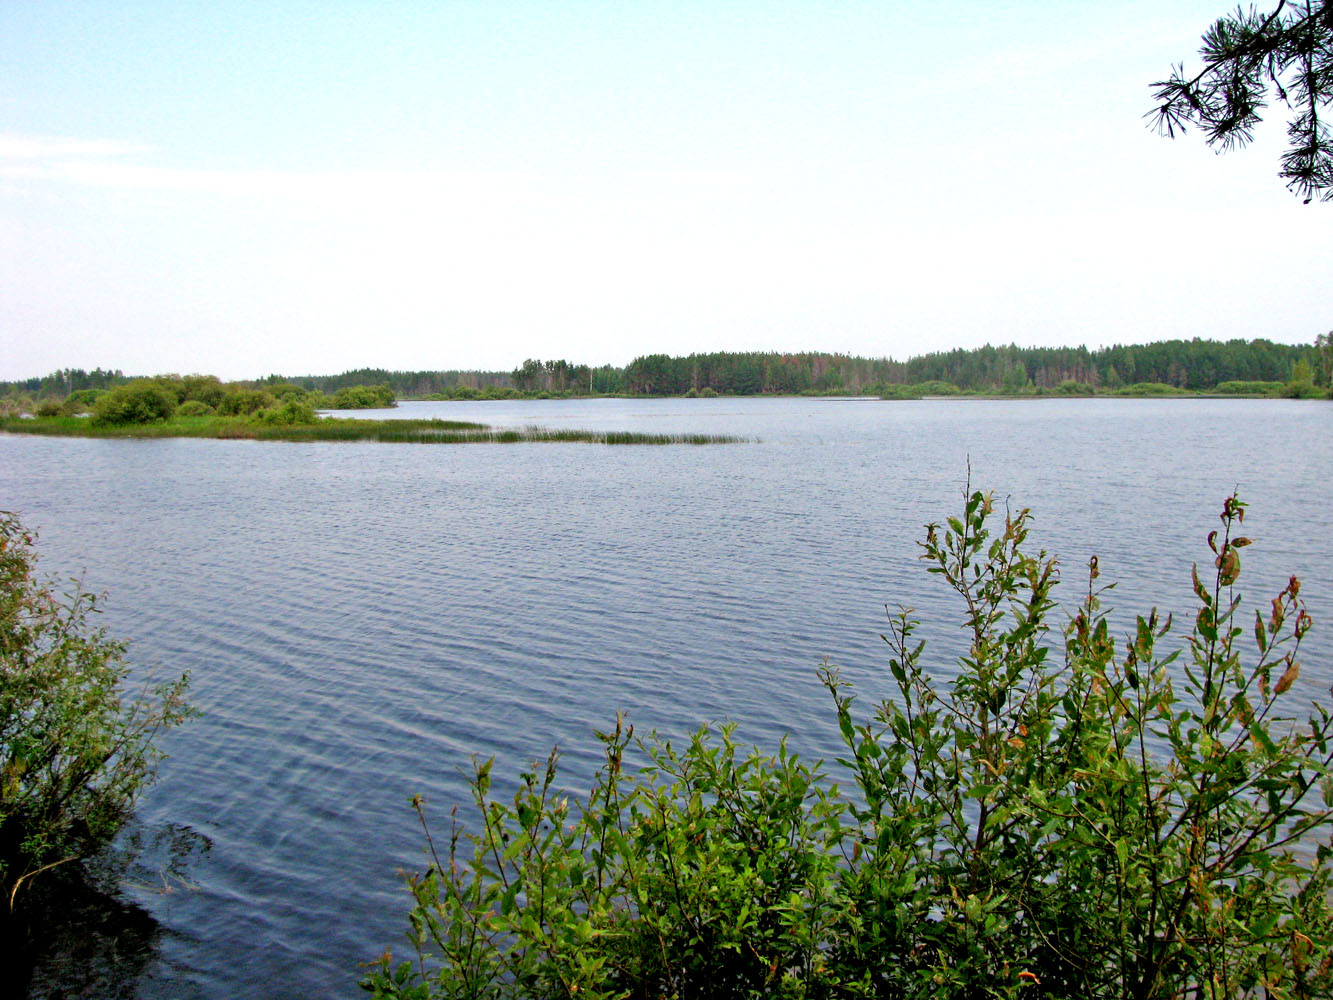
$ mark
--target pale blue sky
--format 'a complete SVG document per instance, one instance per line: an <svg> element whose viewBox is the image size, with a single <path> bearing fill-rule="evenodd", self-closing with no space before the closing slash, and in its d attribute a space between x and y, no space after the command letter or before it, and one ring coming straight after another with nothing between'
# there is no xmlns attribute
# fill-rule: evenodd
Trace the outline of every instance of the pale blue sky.
<svg viewBox="0 0 1333 1000"><path fill-rule="evenodd" d="M68 366L216 373L226 378L341 371L351 367L512 369L529 356L621 365L640 353L721 350L824 350L893 357L981 344L1094 345L1194 336L1307 342L1333 326L1333 205L1302 205L1275 177L1283 133L1277 120L1253 149L1217 158L1194 135L1169 143L1144 127L1151 82L1194 56L1202 30L1229 5L1219 0L990 3L720 2L149 3L0 0L0 378L21 378Z"/></svg>

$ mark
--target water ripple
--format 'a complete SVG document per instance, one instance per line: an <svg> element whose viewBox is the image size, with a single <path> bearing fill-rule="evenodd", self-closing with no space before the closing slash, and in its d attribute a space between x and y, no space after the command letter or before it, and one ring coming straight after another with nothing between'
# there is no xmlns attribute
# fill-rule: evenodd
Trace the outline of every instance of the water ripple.
<svg viewBox="0 0 1333 1000"><path fill-rule="evenodd" d="M0 498L38 528L48 570L84 571L87 586L110 591L106 625L132 639L137 669L190 670L203 716L165 741L172 755L143 806L145 821L186 823L213 840L213 852L192 871L198 891L143 899L167 928L160 962L141 987L143 997L356 996L357 964L403 941L405 900L395 870L421 866L421 840L407 799L421 792L441 824L453 802L465 802L472 754L497 755L497 788L511 787L516 768L560 745L569 786L576 788L599 762L592 729L610 727L621 709L641 728L683 735L705 720L737 720L742 737L771 746L787 731L798 751L831 755L837 739L814 668L831 655L869 699L887 694L884 605L914 604L932 641L932 668L945 677L962 641L954 602L917 563L922 523L953 511L969 460L974 481L1037 511L1034 540L1064 557L1063 572L1076 587L1081 564L1096 551L1107 578L1125 581L1113 596L1122 624L1152 603L1189 606L1188 569L1224 495L1237 484L1253 503L1246 565L1253 595L1276 590L1292 570L1304 575L1316 620L1329 622L1333 541L1327 528L1333 444L1328 408L1308 404L1093 400L1028 403L866 403L809 399L408 405L401 412L505 423L741 434L762 443L712 448L610 448L580 445L400 448L376 445L179 441L90 441L0 437ZM1313 633L1314 687L1327 688L1332 630ZM1282 427L1284 450L1269 448L1273 427Z"/></svg>

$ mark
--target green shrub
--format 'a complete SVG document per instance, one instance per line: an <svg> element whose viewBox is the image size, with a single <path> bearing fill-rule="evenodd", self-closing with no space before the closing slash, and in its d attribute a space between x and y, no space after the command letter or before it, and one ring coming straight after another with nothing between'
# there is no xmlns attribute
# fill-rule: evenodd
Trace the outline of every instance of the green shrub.
<svg viewBox="0 0 1333 1000"><path fill-rule="evenodd" d="M188 399L176 409L176 415L182 417L195 417L212 415L215 411L210 405L199 399Z"/></svg>
<svg viewBox="0 0 1333 1000"><path fill-rule="evenodd" d="M98 389L84 389L72 392L65 400L63 406L63 414L71 416L92 412L96 401L106 391Z"/></svg>
<svg viewBox="0 0 1333 1000"><path fill-rule="evenodd" d="M217 413L224 415L246 415L275 406L277 401L273 396L264 390L246 389L232 389L225 394L217 406Z"/></svg>
<svg viewBox="0 0 1333 1000"><path fill-rule="evenodd" d="M309 394L309 390L290 382L268 384L267 391L280 401L284 401L290 397L304 398Z"/></svg>
<svg viewBox="0 0 1333 1000"><path fill-rule="evenodd" d="M1182 395L1186 390L1168 384L1157 382L1138 382L1120 388L1115 391L1115 395L1132 396Z"/></svg>
<svg viewBox="0 0 1333 1000"><path fill-rule="evenodd" d="M120 425L150 423L169 419L175 411L177 404L176 395L153 380L133 381L113 388L99 396L93 405L93 419L95 423L106 425Z"/></svg>
<svg viewBox="0 0 1333 1000"><path fill-rule="evenodd" d="M897 694L864 720L835 668L823 670L847 753L838 766L855 788L847 793L786 751L738 753L730 729L699 732L682 751L655 737L636 744L623 726L601 735L606 758L587 797L572 806L556 785L556 757L524 774L511 803L490 795L492 761L478 764L472 787L480 828L468 833L455 821L445 850L426 831L431 867L411 879L410 960L383 955L363 984L377 997L1094 997L1327 997L1333 989L1333 920L1327 864L1333 859L1331 717L1318 705L1306 721L1292 715L1300 642L1310 625L1294 578L1245 631L1236 586L1245 506L1229 497L1209 542L1213 564L1206 581L1194 572L1198 611L1179 651L1161 651L1171 624L1152 611L1118 644L1101 610L1097 560L1066 628L1053 627L1056 560L1027 554L1028 511L996 515L990 496L971 492L960 516L927 528L923 559L963 600L968 651L951 683L928 675L910 609L891 619L889 668ZM647 763L627 772L625 754L637 746Z"/></svg>
<svg viewBox="0 0 1333 1000"><path fill-rule="evenodd" d="M951 382L936 380L913 384L910 388L919 396L956 395L962 392L958 386Z"/></svg>
<svg viewBox="0 0 1333 1000"><path fill-rule="evenodd" d="M882 386L879 394L881 399L891 400L902 399L918 399L924 396L946 396L957 395L962 392L957 385L944 381L934 380L925 382L909 384L890 384Z"/></svg>
<svg viewBox="0 0 1333 1000"><path fill-rule="evenodd" d="M1218 384L1215 391L1222 394L1241 394L1270 396L1277 395L1282 391L1285 383L1274 381L1259 381L1229 380Z"/></svg>
<svg viewBox="0 0 1333 1000"><path fill-rule="evenodd" d="M35 404L30 396L12 391L0 400L0 416L7 419L19 417L23 414L32 412Z"/></svg>
<svg viewBox="0 0 1333 1000"><path fill-rule="evenodd" d="M888 384L881 387L879 397L884 400L919 399L921 394L914 386L903 384Z"/></svg>
<svg viewBox="0 0 1333 1000"><path fill-rule="evenodd" d="M1314 399L1325 398L1327 393L1324 388L1315 386L1311 381L1292 381L1285 384L1279 393L1283 398L1298 399Z"/></svg>
<svg viewBox="0 0 1333 1000"><path fill-rule="evenodd" d="M1056 391L1063 395L1082 396L1090 396L1096 394L1096 390L1092 385L1074 380L1063 380L1058 386Z"/></svg>
<svg viewBox="0 0 1333 1000"><path fill-rule="evenodd" d="M51 417L63 415L63 410L62 403L53 399L44 399L36 407L36 416L41 417Z"/></svg>
<svg viewBox="0 0 1333 1000"><path fill-rule="evenodd" d="M186 375L178 384L182 402L199 401L208 406L210 413L216 411L227 391L216 376L208 375Z"/></svg>
<svg viewBox="0 0 1333 1000"><path fill-rule="evenodd" d="M339 389L332 398L332 407L338 409L356 409L387 408L396 406L395 396L390 386L386 384L378 386L358 386Z"/></svg>
<svg viewBox="0 0 1333 1000"><path fill-rule="evenodd" d="M265 424L280 425L313 424L319 419L314 408L306 399L290 395L281 405L257 411L253 417Z"/></svg>
<svg viewBox="0 0 1333 1000"><path fill-rule="evenodd" d="M160 755L153 742L162 729L179 724L189 713L184 701L185 677L137 696L126 693L125 645L90 623L98 609L97 598L77 588L66 597L55 596L49 584L36 578L33 539L13 514L0 513L0 893L0 930L22 900L22 890L44 872L87 858L108 842L127 817L139 792L151 781Z"/></svg>

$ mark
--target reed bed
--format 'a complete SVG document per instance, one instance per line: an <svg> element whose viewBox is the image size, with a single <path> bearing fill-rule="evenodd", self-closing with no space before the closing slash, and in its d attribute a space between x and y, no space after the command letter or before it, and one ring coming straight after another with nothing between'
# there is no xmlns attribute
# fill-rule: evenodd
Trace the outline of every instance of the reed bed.
<svg viewBox="0 0 1333 1000"><path fill-rule="evenodd" d="M366 441L391 443L455 444L580 443L611 445L703 445L740 443L749 439L732 436L708 434L652 434L618 431L597 431L578 429L553 429L531 426L520 429L494 429L479 423L441 420L346 420L324 419L312 424L273 424L245 418L207 416L178 418L159 423L118 426L98 425L85 418L59 417L29 419L9 418L0 421L0 432L104 438L166 438L173 437L302 442L329 441Z"/></svg>

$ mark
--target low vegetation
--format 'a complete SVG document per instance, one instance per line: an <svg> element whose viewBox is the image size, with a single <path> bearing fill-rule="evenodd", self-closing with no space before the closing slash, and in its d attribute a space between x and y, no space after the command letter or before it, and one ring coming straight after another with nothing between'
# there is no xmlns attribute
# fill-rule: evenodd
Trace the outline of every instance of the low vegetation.
<svg viewBox="0 0 1333 1000"><path fill-rule="evenodd" d="M408 958L385 952L362 983L377 998L875 997L1309 998L1333 992L1333 921L1328 867L1333 858L1333 719L1298 688L1300 644L1310 625L1295 578L1248 618L1239 595L1245 505L1229 496L1208 542L1210 564L1192 575L1198 606L1182 642L1168 652L1172 621L1150 611L1124 640L1114 639L1100 602L1105 594L1095 557L1066 624L1054 624L1057 562L1028 550L1028 511L998 513L989 495L972 492L958 516L927 527L922 559L960 597L969 650L953 672L929 667L911 610L893 616L886 637L895 696L865 713L834 667L822 672L846 751L835 767L805 763L783 745L769 752L737 746L731 729L702 730L681 746L657 736L638 741L623 723L601 735L605 761L586 795L570 797L558 784L558 755L522 773L513 798L492 794L492 760L478 762L472 784L475 827L466 830L456 815L446 836L434 837L419 799L429 866L409 879Z"/></svg>
<svg viewBox="0 0 1333 1000"><path fill-rule="evenodd" d="M745 440L735 436L700 434L658 434L531 427L516 429L496 429L472 422L431 419L375 420L321 418L306 405L290 400L274 407L259 410L248 416L182 416L183 405L171 418L142 423L110 423L79 417L0 418L0 431L35 435L113 438L162 438L185 437L218 439L308 442L321 441L444 444L576 443L616 445L726 444Z"/></svg>
<svg viewBox="0 0 1333 1000"><path fill-rule="evenodd" d="M373 386L363 385L339 389L332 398L331 404L333 409L365 409L388 408L396 406L396 400L393 390L386 384Z"/></svg>

